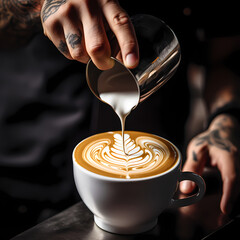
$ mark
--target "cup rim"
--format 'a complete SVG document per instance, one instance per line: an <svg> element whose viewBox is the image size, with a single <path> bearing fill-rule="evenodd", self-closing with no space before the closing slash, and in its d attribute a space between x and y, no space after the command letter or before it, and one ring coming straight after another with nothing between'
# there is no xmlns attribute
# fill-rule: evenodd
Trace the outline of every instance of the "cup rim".
<svg viewBox="0 0 240 240"><path fill-rule="evenodd" d="M79 164L77 162L74 156L75 151L78 146L84 141L92 136L97 135L104 133L119 132L117 131L109 131L95 134L83 139L75 146L73 151L72 153L72 157L73 165L80 169L80 171L81 171L95 178L107 181L116 182L135 182L149 180L157 178L163 176L167 175L169 173L174 171L180 164L181 166L182 156L180 150L170 141L163 137L159 136L155 134L139 131L135 131L127 130L126 132L130 131L133 132L137 132L145 134L150 134L157 137L162 139L166 141L172 145L176 151L178 156L177 155L177 159L173 166L168 169L168 170L161 173L146 177L134 178L126 179L128 178L121 178L105 176L97 173L95 173L83 167Z"/></svg>

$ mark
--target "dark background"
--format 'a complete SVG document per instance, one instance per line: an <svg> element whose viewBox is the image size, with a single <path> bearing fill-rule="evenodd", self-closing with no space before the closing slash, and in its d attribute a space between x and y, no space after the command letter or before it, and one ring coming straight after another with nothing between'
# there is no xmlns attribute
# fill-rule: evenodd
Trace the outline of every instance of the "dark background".
<svg viewBox="0 0 240 240"><path fill-rule="evenodd" d="M65 59L45 36L40 32L27 45L19 49L5 50L0 50L0 100L1 104L0 113L0 231L1 239L8 239L51 216L80 200L73 183L71 154L75 145L87 136L104 131L120 129L120 122L112 110L94 97L86 85L85 76L85 65ZM208 65L206 40L213 37L227 36L239 34L238 16L236 12L238 8L229 1L210 6L204 2L184 1L173 3L169 1L151 1L120 1L121 5L127 10L130 16L141 13L157 16L167 23L175 32L180 42L182 53L181 63L174 77L155 94L133 111L126 121L126 129L144 131L160 135L169 139L184 152L184 140L185 124L189 111L189 91L187 79L187 67L189 63Z"/></svg>

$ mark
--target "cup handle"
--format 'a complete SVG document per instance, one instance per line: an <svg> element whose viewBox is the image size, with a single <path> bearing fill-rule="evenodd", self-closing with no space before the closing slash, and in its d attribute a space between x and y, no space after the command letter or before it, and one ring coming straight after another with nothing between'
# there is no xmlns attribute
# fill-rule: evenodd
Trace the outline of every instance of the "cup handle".
<svg viewBox="0 0 240 240"><path fill-rule="evenodd" d="M179 182L183 181L184 180L188 180L192 181L196 183L198 187L198 192L192 196L181 199L171 199L170 207L182 207L190 205L202 199L205 193L206 188L205 183L202 177L192 172L181 172L180 175Z"/></svg>

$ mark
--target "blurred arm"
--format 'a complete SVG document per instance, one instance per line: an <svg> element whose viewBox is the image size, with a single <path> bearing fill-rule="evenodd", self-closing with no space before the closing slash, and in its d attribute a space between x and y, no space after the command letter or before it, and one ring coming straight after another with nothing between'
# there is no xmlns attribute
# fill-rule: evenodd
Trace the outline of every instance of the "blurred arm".
<svg viewBox="0 0 240 240"><path fill-rule="evenodd" d="M230 37L211 40L209 48L209 64L208 68L205 92L205 99L209 115L208 128L203 132L192 139L189 144L187 150L187 159L183 169L185 171L192 171L202 175L205 166L209 166L216 167L219 171L221 175L223 184L222 189L222 196L220 206L223 213L229 214L233 214L237 199L240 195L239 185L240 183L240 84L238 55L240 48L240 37ZM196 186L190 182L183 182L181 185L181 191L184 193L190 193Z"/></svg>
<svg viewBox="0 0 240 240"><path fill-rule="evenodd" d="M22 45L28 42L35 33L41 30L40 12L43 0L0 0L0 48L4 49L5 48L17 47Z"/></svg>
<svg viewBox="0 0 240 240"><path fill-rule="evenodd" d="M236 57L236 53L240 51L240 36L238 37L233 37L217 38L210 41L209 48L209 67L208 78L206 82L205 94L205 98L209 114L213 114L218 109L229 103L233 103L240 108L240 82L239 75L234 70L238 61Z"/></svg>

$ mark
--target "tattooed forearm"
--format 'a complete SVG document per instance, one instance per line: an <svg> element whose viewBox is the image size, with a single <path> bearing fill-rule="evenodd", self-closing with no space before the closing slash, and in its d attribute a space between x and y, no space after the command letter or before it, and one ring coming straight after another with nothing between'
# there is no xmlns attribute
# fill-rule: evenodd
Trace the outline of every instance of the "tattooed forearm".
<svg viewBox="0 0 240 240"><path fill-rule="evenodd" d="M41 0L0 0L0 47L5 47L12 46L23 43L33 36L37 31L41 30L40 12L41 8Z"/></svg>
<svg viewBox="0 0 240 240"><path fill-rule="evenodd" d="M67 2L67 0L46 0L42 10L42 21L45 22L47 18L56 12L57 12L60 6Z"/></svg>

